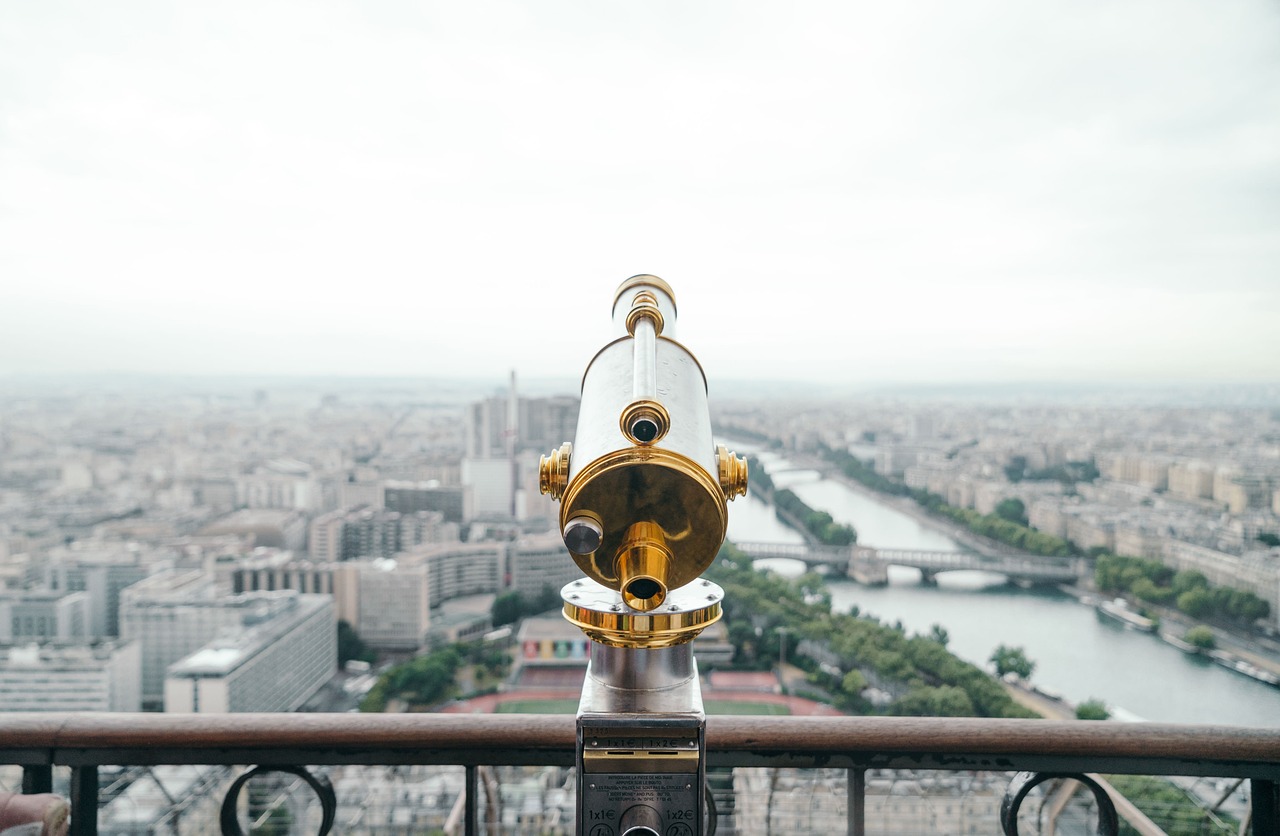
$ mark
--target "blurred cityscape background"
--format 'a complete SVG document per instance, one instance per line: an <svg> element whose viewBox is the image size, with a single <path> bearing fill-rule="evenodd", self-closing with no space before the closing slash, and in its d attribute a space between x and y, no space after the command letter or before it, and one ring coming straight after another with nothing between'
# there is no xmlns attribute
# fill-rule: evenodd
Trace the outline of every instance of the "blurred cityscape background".
<svg viewBox="0 0 1280 836"><path fill-rule="evenodd" d="M587 655L585 637L558 616L560 587L581 576L556 534L556 507L537 490L538 458L573 437L578 405L571 385L537 382L526 395L513 373L505 383L414 381L103 381L88 391L54 381L7 381L0 402L0 711L574 711ZM1268 726L1280 725L1280 409L1274 389L1030 392L882 391L841 399L815 394L778 400L742 386L740 396L712 399L716 435L752 459L751 489L730 508L726 619L697 640L710 712L934 714L1071 717ZM757 594L739 571L821 593L822 607L862 616L880 653L914 658L903 638L921 636L1001 685L1003 693L921 686L891 663L820 641L803 621L753 602L749 616L732 602ZM335 769L348 814L406 827L457 825L458 773L422 768L398 777ZM104 796L104 832L157 832L204 797L213 810L230 776L212 768L122 770L116 790ZM886 774L884 805L909 782L918 787L885 819L905 832L961 802L983 833L1000 799L993 784ZM558 828L572 820L572 785L556 769L503 779L504 814ZM750 776L743 773L730 799L759 779L780 795L770 815L819 815L843 816L844 791L811 774ZM1224 787L1207 780L1181 794L1184 804L1216 802ZM1042 579L1027 562L1065 570ZM744 834L760 811L733 817Z"/></svg>

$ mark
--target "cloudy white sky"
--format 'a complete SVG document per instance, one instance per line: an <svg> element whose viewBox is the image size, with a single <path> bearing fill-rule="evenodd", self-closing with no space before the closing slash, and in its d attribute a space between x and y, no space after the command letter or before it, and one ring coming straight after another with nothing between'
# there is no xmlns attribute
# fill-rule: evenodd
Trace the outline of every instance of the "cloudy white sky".
<svg viewBox="0 0 1280 836"><path fill-rule="evenodd" d="M680 307L679 335L713 376L860 382L1152 380L1239 381L1280 380L1280 6L1270 0L826 2L295 2L145 3L0 0L0 375L95 371L379 375L576 376L605 337L613 289L632 273L653 272L673 284Z"/></svg>

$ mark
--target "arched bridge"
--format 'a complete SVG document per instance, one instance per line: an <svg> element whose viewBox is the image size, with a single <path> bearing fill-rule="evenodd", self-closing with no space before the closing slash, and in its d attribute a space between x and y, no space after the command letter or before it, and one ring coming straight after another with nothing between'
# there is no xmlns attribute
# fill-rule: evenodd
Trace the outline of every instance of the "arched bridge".
<svg viewBox="0 0 1280 836"><path fill-rule="evenodd" d="M774 543L736 542L737 548L752 559L783 558L801 561L809 568L824 566L842 569L852 578L864 583L886 583L888 565L906 566L921 569L927 583L937 574L948 571L977 570L1003 574L1012 582L1027 584L1055 584L1076 582L1090 572L1086 562L1077 558L1062 558L1023 554L1015 554L990 557L971 553L877 548L859 545L848 547L829 547Z"/></svg>

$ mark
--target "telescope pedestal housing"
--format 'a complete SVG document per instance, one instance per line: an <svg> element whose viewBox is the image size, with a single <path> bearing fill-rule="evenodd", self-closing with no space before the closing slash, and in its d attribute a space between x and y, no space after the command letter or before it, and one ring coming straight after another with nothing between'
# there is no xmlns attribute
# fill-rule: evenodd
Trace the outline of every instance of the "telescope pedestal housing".
<svg viewBox="0 0 1280 836"><path fill-rule="evenodd" d="M705 719L699 681L690 643L652 649L625 648L594 644L577 716L577 833L581 836L702 836L705 831Z"/></svg>

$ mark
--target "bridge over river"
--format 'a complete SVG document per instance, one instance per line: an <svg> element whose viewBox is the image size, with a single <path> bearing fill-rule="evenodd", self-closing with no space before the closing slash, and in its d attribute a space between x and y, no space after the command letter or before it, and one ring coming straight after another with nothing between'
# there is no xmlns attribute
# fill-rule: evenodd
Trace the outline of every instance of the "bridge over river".
<svg viewBox="0 0 1280 836"><path fill-rule="evenodd" d="M880 549L862 545L830 547L777 543L735 542L736 547L752 559L783 558L802 562L809 568L826 567L842 570L853 580L866 584L883 584L888 582L888 565L918 568L927 583L932 583L937 574L952 571L979 570L1005 575L1011 582L1024 585L1075 583L1090 572L1088 565L1083 559L1050 557L1027 554L1013 554L990 556L961 552L933 551L898 549Z"/></svg>

